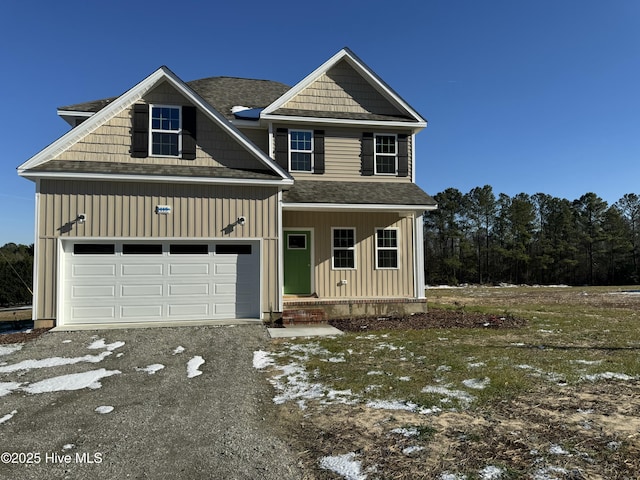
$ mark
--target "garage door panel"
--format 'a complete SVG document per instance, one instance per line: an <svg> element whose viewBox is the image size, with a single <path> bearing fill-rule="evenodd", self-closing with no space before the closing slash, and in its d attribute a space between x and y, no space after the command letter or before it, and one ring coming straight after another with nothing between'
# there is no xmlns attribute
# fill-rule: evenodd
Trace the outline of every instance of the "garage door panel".
<svg viewBox="0 0 640 480"><path fill-rule="evenodd" d="M169 284L168 292L169 296L194 296L209 295L209 283L200 283L198 284Z"/></svg>
<svg viewBox="0 0 640 480"><path fill-rule="evenodd" d="M72 278L87 277L115 277L116 273L116 264L99 265L101 264L74 264L70 270Z"/></svg>
<svg viewBox="0 0 640 480"><path fill-rule="evenodd" d="M116 314L116 310L115 306L76 306L71 308L71 319L77 323L81 323L86 322L90 323L97 318L111 320L115 320Z"/></svg>
<svg viewBox="0 0 640 480"><path fill-rule="evenodd" d="M123 277L132 276L162 276L163 272L163 264L142 264L133 263L129 264L121 264L121 274Z"/></svg>
<svg viewBox="0 0 640 480"><path fill-rule="evenodd" d="M141 318L158 319L162 319L162 305L152 304L145 305L136 305L120 306L120 315L122 319L137 319Z"/></svg>
<svg viewBox="0 0 640 480"><path fill-rule="evenodd" d="M195 318L206 318L210 315L210 311L209 304L205 303L201 303L199 304L187 304L183 305L179 304L170 304L168 309L168 313L170 318L184 317Z"/></svg>
<svg viewBox="0 0 640 480"><path fill-rule="evenodd" d="M177 264L173 263L169 265L169 275L173 275L178 276L182 275L195 276L197 275L208 276L210 271L210 267L208 263L188 264Z"/></svg>
<svg viewBox="0 0 640 480"><path fill-rule="evenodd" d="M208 252L190 255L180 254L181 250L190 251L191 242L185 241L180 249L176 247L177 241L163 241L161 253L156 247L153 255L136 253L135 242L129 239L125 241L112 241L110 252L100 254L84 253L80 255L70 253L73 249L65 248L61 285L63 294L61 310L63 324L92 324L126 322L155 322L165 320L194 320L244 318L260 318L260 249L257 242L252 242L247 255L247 243L208 241ZM146 239L139 244L150 245L154 242ZM129 248L123 253L124 242ZM215 250L220 244L226 247L221 249Z"/></svg>
<svg viewBox="0 0 640 480"><path fill-rule="evenodd" d="M114 298L116 289L114 285L74 285L71 289L71 296L73 299L94 298Z"/></svg>
<svg viewBox="0 0 640 480"><path fill-rule="evenodd" d="M150 284L137 285L125 284L121 286L121 297L156 297L160 298L163 297L163 284Z"/></svg>

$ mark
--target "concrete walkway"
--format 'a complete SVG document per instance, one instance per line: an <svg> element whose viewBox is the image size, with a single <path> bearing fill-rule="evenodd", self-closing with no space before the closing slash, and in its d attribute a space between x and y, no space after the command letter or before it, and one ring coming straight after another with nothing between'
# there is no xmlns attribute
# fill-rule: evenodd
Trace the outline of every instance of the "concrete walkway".
<svg viewBox="0 0 640 480"><path fill-rule="evenodd" d="M309 337L318 336L330 336L341 335L344 333L336 328L329 325L291 325L284 328L267 328L268 332L271 338Z"/></svg>

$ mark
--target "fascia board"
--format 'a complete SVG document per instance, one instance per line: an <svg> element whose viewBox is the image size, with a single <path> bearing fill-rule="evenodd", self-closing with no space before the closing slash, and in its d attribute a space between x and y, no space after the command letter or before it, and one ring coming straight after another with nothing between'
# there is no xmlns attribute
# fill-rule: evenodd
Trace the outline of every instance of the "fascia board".
<svg viewBox="0 0 640 480"><path fill-rule="evenodd" d="M358 71L365 79L369 80L376 89L384 96L398 107L405 110L408 113L420 124L424 124L422 128L426 127L427 121L411 107L385 82L352 52L348 49L344 48L337 53L274 102L263 110L260 118L272 118L267 116L272 113L293 98L322 75L342 59L346 59L348 63Z"/></svg>
<svg viewBox="0 0 640 480"><path fill-rule="evenodd" d="M403 205L381 204L345 204L323 203L290 203L282 202L283 209L290 211L326 211L335 210L368 211L419 211L434 210L438 207L434 205Z"/></svg>
<svg viewBox="0 0 640 480"><path fill-rule="evenodd" d="M58 109L56 114L62 117L68 116L71 117L80 117L87 118L93 116L97 112L78 111L68 110L64 110Z"/></svg>
<svg viewBox="0 0 640 480"><path fill-rule="evenodd" d="M151 175L132 175L104 174L94 173L90 174L84 173L52 172L19 172L19 175L30 180L49 179L95 181L112 181L133 182L156 183L192 183L205 184L267 186L290 186L294 184L293 179L267 180L200 177L153 176Z"/></svg>
<svg viewBox="0 0 640 480"><path fill-rule="evenodd" d="M318 125L324 124L329 125L336 125L336 124L352 126L365 126L388 127L410 128L416 133L427 126L427 122L412 122L390 121L368 120L355 120L334 118L314 117L286 116L280 115L267 115L261 118L268 121L283 123L287 122L296 123L312 123Z"/></svg>

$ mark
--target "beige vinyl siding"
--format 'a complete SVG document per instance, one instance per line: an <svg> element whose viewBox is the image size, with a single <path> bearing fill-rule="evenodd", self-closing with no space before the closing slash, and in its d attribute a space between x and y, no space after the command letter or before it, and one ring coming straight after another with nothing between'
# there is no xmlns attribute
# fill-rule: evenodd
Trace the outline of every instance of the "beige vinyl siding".
<svg viewBox="0 0 640 480"><path fill-rule="evenodd" d="M264 129L250 128L241 128L240 131L265 154L268 154L269 150L269 138L268 131Z"/></svg>
<svg viewBox="0 0 640 480"><path fill-rule="evenodd" d="M393 105L343 59L321 76L292 99L284 104L283 108L299 109L315 111L361 113L372 113L386 115L404 115L401 111Z"/></svg>
<svg viewBox="0 0 640 480"><path fill-rule="evenodd" d="M294 228L313 227L314 263L314 275L315 291L320 298L414 297L413 230L413 216L401 217L397 213L365 212L295 212L287 211L283 213L283 228ZM341 228L356 228L356 270L332 270L332 227ZM399 245L399 269L375 269L375 228L389 228L398 227ZM337 284L342 280L347 280L347 285L343 286Z"/></svg>
<svg viewBox="0 0 640 480"><path fill-rule="evenodd" d="M325 133L325 174L315 174L303 172L292 172L294 178L302 180L337 181L356 181L405 182L411 182L413 164L412 159L412 135L408 136L409 160L409 176L403 177L384 175L362 176L361 171L361 147L363 128L326 128ZM375 133L397 133L392 131L379 132Z"/></svg>
<svg viewBox="0 0 640 480"><path fill-rule="evenodd" d="M258 169L267 168L251 154L233 137L198 110L197 115L197 139L196 158L192 160L185 160L178 158L152 157L142 158L131 158L132 107L121 112L55 158L64 160L114 162L141 164L184 165ZM191 105L182 95L165 82L146 94L138 103L177 105L182 106Z"/></svg>
<svg viewBox="0 0 640 480"><path fill-rule="evenodd" d="M90 237L189 238L263 238L263 311L269 311L270 306L277 310L277 242L278 230L277 219L278 197L276 188L171 184L97 182L93 181L82 182L55 180L42 180L40 190L40 210L37 217L39 223L37 288L40 293L35 313L38 319L54 318L56 314L57 242L60 237ZM156 205L170 205L173 211L167 215L159 215L154 212ZM241 216L246 216L246 224L224 231ZM73 222L81 212L86 215L86 222L82 224Z"/></svg>

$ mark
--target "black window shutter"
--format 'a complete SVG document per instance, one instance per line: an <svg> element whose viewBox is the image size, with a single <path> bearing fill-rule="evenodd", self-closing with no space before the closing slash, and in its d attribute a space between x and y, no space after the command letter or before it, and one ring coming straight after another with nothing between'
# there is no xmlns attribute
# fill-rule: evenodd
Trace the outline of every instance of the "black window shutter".
<svg viewBox="0 0 640 480"><path fill-rule="evenodd" d="M409 172L409 157L408 138L408 134L398 134L397 138L398 144L398 176L403 177L408 176Z"/></svg>
<svg viewBox="0 0 640 480"><path fill-rule="evenodd" d="M288 155L289 151L288 138L288 129L284 128L276 128L275 145L275 159L278 165L284 169L284 170L288 170Z"/></svg>
<svg viewBox="0 0 640 480"><path fill-rule="evenodd" d="M192 106L182 106L182 159L192 160L196 158L196 108Z"/></svg>
<svg viewBox="0 0 640 480"><path fill-rule="evenodd" d="M364 132L362 136L362 144L361 159L362 163L361 168L361 172L363 176L370 176L374 174L374 138L373 133Z"/></svg>
<svg viewBox="0 0 640 480"><path fill-rule="evenodd" d="M324 130L314 130L314 157L313 174L325 174L325 148L324 144L325 134Z"/></svg>
<svg viewBox="0 0 640 480"><path fill-rule="evenodd" d="M149 154L149 107L145 104L135 104L133 111L133 119L131 156L137 158L146 158Z"/></svg>

